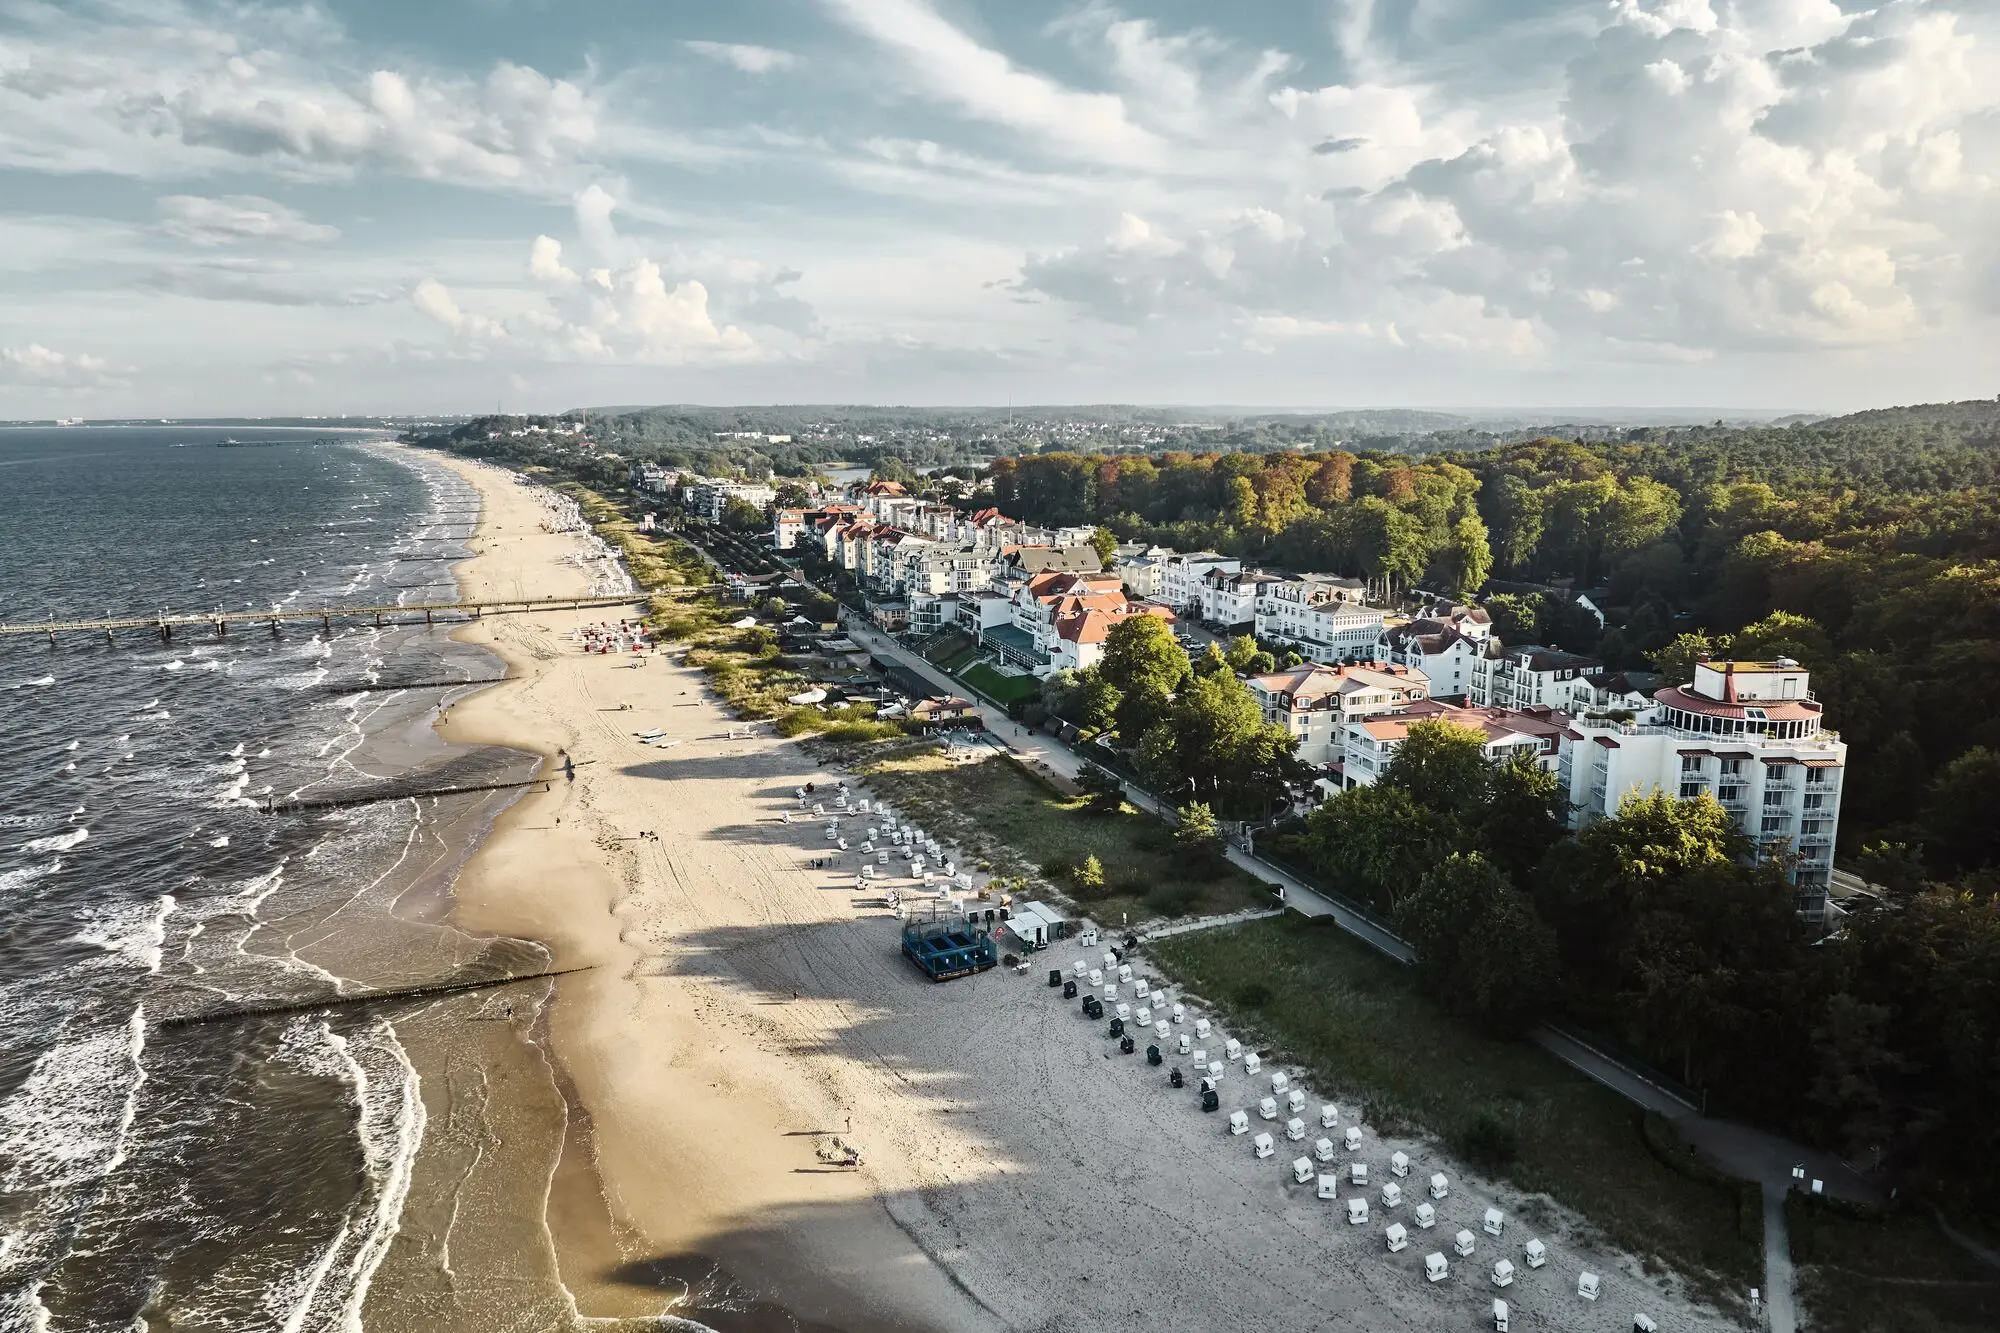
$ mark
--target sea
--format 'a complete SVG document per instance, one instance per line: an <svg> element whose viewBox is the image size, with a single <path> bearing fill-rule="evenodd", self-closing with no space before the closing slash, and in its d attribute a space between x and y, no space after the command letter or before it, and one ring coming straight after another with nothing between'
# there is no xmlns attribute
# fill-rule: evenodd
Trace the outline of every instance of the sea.
<svg viewBox="0 0 2000 1333"><path fill-rule="evenodd" d="M497 658L448 638L451 627L391 620L178 629L168 640L151 628L0 640L0 1330L354 1330L400 1227L419 1153L446 1137L429 1119L409 1044L429 1006L354 997L546 970L540 945L458 932L447 910L449 877L511 793L429 798L410 791L524 781L536 771L532 755L444 745L430 727L439 709L503 671ZM253 447L220 447L232 431L164 427L0 429L0 622L448 601L479 510L475 491L455 474L410 452L319 432L257 431Z"/></svg>

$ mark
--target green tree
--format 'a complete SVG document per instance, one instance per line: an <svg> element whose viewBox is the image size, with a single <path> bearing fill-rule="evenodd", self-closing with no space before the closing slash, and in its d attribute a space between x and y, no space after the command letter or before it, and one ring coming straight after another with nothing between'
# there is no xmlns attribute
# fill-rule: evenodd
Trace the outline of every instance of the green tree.
<svg viewBox="0 0 2000 1333"><path fill-rule="evenodd" d="M1942 769L1930 787L1925 821L1927 850L1940 866L1955 870L1969 870L2000 863L2000 819L1995 819L1995 798L2000 789L2000 752L1979 746L1955 758Z"/></svg>
<svg viewBox="0 0 2000 1333"><path fill-rule="evenodd" d="M1726 635L1718 641L1699 631L1680 634L1651 656L1654 668L1674 684L1683 685L1693 681L1695 661L1702 656L1716 657L1727 652L1729 641Z"/></svg>
<svg viewBox="0 0 2000 1333"><path fill-rule="evenodd" d="M1313 867L1337 887L1380 907L1388 907L1416 884L1426 870L1452 852L1451 832L1435 812L1421 805L1404 790L1379 784L1346 788L1321 805L1308 819L1303 840Z"/></svg>
<svg viewBox="0 0 2000 1333"><path fill-rule="evenodd" d="M1089 812L1101 815L1118 814L1123 807L1124 797L1123 784L1113 773L1097 765L1086 763L1080 766L1075 779L1076 785L1084 794Z"/></svg>
<svg viewBox="0 0 2000 1333"><path fill-rule="evenodd" d="M1094 529L1090 542L1099 557L1101 567L1109 571L1114 565L1118 540L1116 534L1106 527L1099 526Z"/></svg>
<svg viewBox="0 0 2000 1333"><path fill-rule="evenodd" d="M1427 720L1412 724L1378 779L1382 785L1404 791L1417 803L1455 822L1474 818L1487 794L1493 766L1485 753L1486 735L1480 730L1449 722Z"/></svg>
<svg viewBox="0 0 2000 1333"><path fill-rule="evenodd" d="M1190 675L1189 660L1166 622L1157 616L1136 615L1122 618L1106 635L1104 656L1098 664L1099 676L1117 691L1116 720L1119 733L1130 744L1137 744L1147 731L1167 714L1172 695Z"/></svg>
<svg viewBox="0 0 2000 1333"><path fill-rule="evenodd" d="M1067 717L1081 727L1101 731L1111 726L1115 720L1121 697L1118 691L1093 667L1081 672L1077 688L1071 697Z"/></svg>
<svg viewBox="0 0 2000 1333"><path fill-rule="evenodd" d="M788 509L797 509L809 507L812 502L811 494L803 484L796 482L785 482L776 487L776 507Z"/></svg>
<svg viewBox="0 0 2000 1333"><path fill-rule="evenodd" d="M884 455L877 460L874 466L871 479L878 482L889 482L899 484L913 491L921 483L921 478L911 466L901 458L893 455Z"/></svg>
<svg viewBox="0 0 2000 1333"><path fill-rule="evenodd" d="M1544 768L1531 757L1517 753L1504 763L1489 766L1485 797L1477 810L1471 831L1473 844L1517 885L1528 885L1531 875L1555 845L1565 837L1567 803L1557 775Z"/></svg>
<svg viewBox="0 0 2000 1333"><path fill-rule="evenodd" d="M1178 808L1173 838L1176 849L1189 865L1198 868L1211 868L1220 862L1223 844L1220 828L1210 805L1200 802L1191 802Z"/></svg>
<svg viewBox="0 0 2000 1333"><path fill-rule="evenodd" d="M1246 634L1237 636L1231 640L1224 654L1229 669L1236 672L1246 672L1260 650L1254 637Z"/></svg>
<svg viewBox="0 0 2000 1333"><path fill-rule="evenodd" d="M1501 593L1489 598L1483 605L1491 618L1493 634L1503 643L1531 643L1537 631L1540 595L1525 597L1517 594Z"/></svg>
<svg viewBox="0 0 2000 1333"><path fill-rule="evenodd" d="M1099 858L1094 854L1089 854L1075 868L1072 876L1074 884L1081 894L1092 897L1101 895L1105 887L1105 873Z"/></svg>
<svg viewBox="0 0 2000 1333"><path fill-rule="evenodd" d="M1197 679L1229 674L1230 666L1226 652L1218 643L1211 641L1200 656L1193 660L1193 673Z"/></svg>
<svg viewBox="0 0 2000 1333"><path fill-rule="evenodd" d="M766 514L758 508L740 499L732 498L726 501L720 515L720 526L729 531L746 534L764 530L769 526Z"/></svg>
<svg viewBox="0 0 2000 1333"><path fill-rule="evenodd" d="M1825 631L1812 619L1778 609L1738 632L1729 643L1728 653L1739 660L1769 661L1779 657L1789 657L1810 668L1823 665L1832 657L1831 644Z"/></svg>
<svg viewBox="0 0 2000 1333"><path fill-rule="evenodd" d="M1395 905L1395 923L1416 950L1418 967L1431 991L1453 1012L1492 1031L1510 1035L1524 1030L1549 1009L1556 990L1558 967L1554 935L1536 913L1532 903L1510 885L1503 871L1478 855L1455 854L1423 875L1412 892Z"/></svg>

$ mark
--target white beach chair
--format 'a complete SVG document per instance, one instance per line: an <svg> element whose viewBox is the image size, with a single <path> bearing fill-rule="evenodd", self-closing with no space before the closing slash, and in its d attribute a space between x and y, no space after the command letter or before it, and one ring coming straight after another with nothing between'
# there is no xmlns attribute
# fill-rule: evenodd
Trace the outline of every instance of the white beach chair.
<svg viewBox="0 0 2000 1333"><path fill-rule="evenodd" d="M1457 1254L1463 1257L1469 1257L1474 1253L1475 1245L1475 1237L1469 1230L1461 1229L1454 1238L1454 1249Z"/></svg>
<svg viewBox="0 0 2000 1333"><path fill-rule="evenodd" d="M1333 1104L1323 1104L1320 1109L1319 1118L1319 1123L1322 1128L1332 1128L1337 1127L1339 1120L1338 1108Z"/></svg>
<svg viewBox="0 0 2000 1333"><path fill-rule="evenodd" d="M1393 1253L1402 1251L1408 1244L1407 1230L1401 1223L1392 1223L1385 1229L1385 1237L1388 1251Z"/></svg>
<svg viewBox="0 0 2000 1333"><path fill-rule="evenodd" d="M1239 1110L1231 1113L1228 1122L1229 1134L1234 1135L1241 1135L1249 1132L1250 1125L1249 1118L1246 1112Z"/></svg>
<svg viewBox="0 0 2000 1333"><path fill-rule="evenodd" d="M1288 1141L1301 1142L1305 1139L1306 1129L1304 1121L1296 1116L1286 1121L1286 1136Z"/></svg>
<svg viewBox="0 0 2000 1333"><path fill-rule="evenodd" d="M1394 1182L1387 1182L1383 1187L1380 1194L1381 1205L1387 1210L1401 1206L1402 1200L1401 1186Z"/></svg>
<svg viewBox="0 0 2000 1333"><path fill-rule="evenodd" d="M1362 1130L1357 1126L1348 1126L1344 1134L1344 1145L1347 1151L1351 1152L1358 1151L1362 1145Z"/></svg>
<svg viewBox="0 0 2000 1333"><path fill-rule="evenodd" d="M1407 1155L1400 1150L1391 1155L1390 1165L1392 1173L1399 1177L1407 1177L1410 1171L1410 1161Z"/></svg>
<svg viewBox="0 0 2000 1333"><path fill-rule="evenodd" d="M1205 1039L1210 1035L1211 1028L1210 1021L1206 1018L1197 1018L1194 1025L1196 1036Z"/></svg>
<svg viewBox="0 0 2000 1333"><path fill-rule="evenodd" d="M1448 1178L1442 1173L1434 1173L1430 1178L1428 1187L1431 1198L1441 1200L1447 1197L1449 1192L1449 1185Z"/></svg>
<svg viewBox="0 0 2000 1333"><path fill-rule="evenodd" d="M1580 1274L1577 1287L1579 1297L1594 1302L1599 1298L1601 1287L1601 1281L1597 1274L1586 1271Z"/></svg>
<svg viewBox="0 0 2000 1333"><path fill-rule="evenodd" d="M1300 1089L1293 1089L1286 1095L1286 1106L1292 1114L1298 1115L1304 1112L1306 1104L1305 1094Z"/></svg>
<svg viewBox="0 0 2000 1333"><path fill-rule="evenodd" d="M1335 1145L1329 1138L1321 1137L1314 1142L1314 1154L1317 1161L1324 1163L1331 1162L1335 1156Z"/></svg>
<svg viewBox="0 0 2000 1333"><path fill-rule="evenodd" d="M1538 1239L1529 1239L1524 1248L1525 1261L1528 1267L1532 1269L1542 1267L1547 1261L1546 1249L1543 1242Z"/></svg>
<svg viewBox="0 0 2000 1333"><path fill-rule="evenodd" d="M1244 1054L1244 1072L1249 1075L1256 1075L1261 1070L1261 1057L1253 1052Z"/></svg>
<svg viewBox="0 0 2000 1333"><path fill-rule="evenodd" d="M1435 1283L1444 1280L1448 1275L1448 1262L1442 1253L1434 1252L1426 1257L1425 1264L1425 1270L1427 1281Z"/></svg>
<svg viewBox="0 0 2000 1333"><path fill-rule="evenodd" d="M1503 1258L1496 1262L1493 1269L1492 1280L1494 1286L1503 1288L1512 1284L1515 1276L1515 1269L1511 1261Z"/></svg>
<svg viewBox="0 0 2000 1333"><path fill-rule="evenodd" d="M1348 1225L1362 1225L1367 1223L1369 1219L1369 1208L1368 1201L1364 1198L1349 1197L1346 1203L1347 1219Z"/></svg>
<svg viewBox="0 0 2000 1333"><path fill-rule="evenodd" d="M1275 1152L1275 1144L1270 1133L1258 1133L1253 1140L1254 1155L1259 1159L1271 1157Z"/></svg>
<svg viewBox="0 0 2000 1333"><path fill-rule="evenodd" d="M1152 1023L1152 1011L1149 1006L1141 1004L1136 1010L1137 1023L1142 1027L1150 1027Z"/></svg>
<svg viewBox="0 0 2000 1333"><path fill-rule="evenodd" d="M1178 1053L1185 1055L1189 1054L1191 1050L1191 1034L1183 1033L1179 1035L1178 1044Z"/></svg>
<svg viewBox="0 0 2000 1333"><path fill-rule="evenodd" d="M1226 1040L1224 1050L1226 1059L1233 1062L1240 1058L1242 1054L1242 1047L1239 1039L1231 1038Z"/></svg>
<svg viewBox="0 0 2000 1333"><path fill-rule="evenodd" d="M1433 1205L1427 1202L1419 1202L1414 1209L1413 1219L1419 1228L1430 1229L1435 1225L1435 1211Z"/></svg>
<svg viewBox="0 0 2000 1333"><path fill-rule="evenodd" d="M1368 1183L1368 1177L1369 1169L1367 1163L1355 1162L1350 1164L1350 1184L1359 1187L1366 1187Z"/></svg>
<svg viewBox="0 0 2000 1333"><path fill-rule="evenodd" d="M1510 1333L1510 1313L1507 1302L1497 1299L1493 1301L1492 1316L1495 1333Z"/></svg>
<svg viewBox="0 0 2000 1333"><path fill-rule="evenodd" d="M1320 1174L1317 1178L1317 1198L1321 1200L1334 1200L1337 1196L1337 1176L1329 1174Z"/></svg>
<svg viewBox="0 0 2000 1333"><path fill-rule="evenodd" d="M1484 1211L1483 1220L1483 1230L1487 1235L1495 1237L1501 1236L1504 1224L1504 1215L1499 1209L1490 1207Z"/></svg>
<svg viewBox="0 0 2000 1333"><path fill-rule="evenodd" d="M1277 1116L1277 1105L1275 1099L1266 1096L1258 1102L1258 1113L1261 1118L1268 1121L1275 1120Z"/></svg>
<svg viewBox="0 0 2000 1333"><path fill-rule="evenodd" d="M1292 1170L1294 1182L1301 1185L1309 1183L1315 1175L1313 1164L1310 1159L1303 1157L1293 1159Z"/></svg>

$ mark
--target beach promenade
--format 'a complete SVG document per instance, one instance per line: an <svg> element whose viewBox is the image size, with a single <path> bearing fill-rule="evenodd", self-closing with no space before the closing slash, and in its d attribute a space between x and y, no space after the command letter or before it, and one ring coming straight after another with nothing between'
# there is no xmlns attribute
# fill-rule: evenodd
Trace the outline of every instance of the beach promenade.
<svg viewBox="0 0 2000 1333"><path fill-rule="evenodd" d="M560 1273L584 1316L654 1315L692 1286L691 1315L728 1304L816 1330L1358 1328L1404 1330L1490 1326L1491 1266L1536 1235L1551 1257L1505 1292L1523 1328L1622 1331L1639 1308L1676 1330L1737 1327L1552 1205L1479 1178L1415 1137L1387 1138L1363 1120L1363 1148L1339 1156L1341 1203L1292 1183L1287 1164L1309 1141L1263 1161L1141 1057L1128 1055L1044 984L1046 971L1082 955L1065 943L1020 976L1003 969L938 986L924 981L897 953L897 921L844 875L812 868L830 850L814 820L784 821L800 783L834 781L795 744L731 724L696 673L661 656L584 654L571 633L608 613L581 612L477 623L462 632L506 657L513 679L451 708L450 738L530 749L575 776L514 805L458 878L453 912L464 927L544 941L556 965L590 968L559 979L543 1025L568 1107L562 1159L552 1173L544 1212ZM460 570L467 595L575 596L583 575L565 560L576 537L540 531L537 495L508 474L453 461L487 504L474 560ZM1478 1234L1478 1249L1439 1284L1425 1281L1422 1259L1463 1227ZM1417 1229L1410 1208L1432 1170L1452 1180L1434 1232ZM1414 1159L1409 1202L1384 1211L1378 1194L1395 1150ZM1370 1222L1346 1224L1351 1163L1372 1167ZM1223 1084L1225 1113L1269 1092L1233 1065ZM835 1134L862 1150L860 1169L830 1165L819 1152ZM1338 1088L1311 1088L1312 1107L1334 1101L1344 1129L1357 1114ZM1574 1293L1585 1268L1604 1277L1605 1299L1591 1304ZM1392 1220L1411 1227L1410 1248L1388 1253L1382 1230ZM1508 1216L1503 1239L1485 1236L1479 1222L1490 1205Z"/></svg>

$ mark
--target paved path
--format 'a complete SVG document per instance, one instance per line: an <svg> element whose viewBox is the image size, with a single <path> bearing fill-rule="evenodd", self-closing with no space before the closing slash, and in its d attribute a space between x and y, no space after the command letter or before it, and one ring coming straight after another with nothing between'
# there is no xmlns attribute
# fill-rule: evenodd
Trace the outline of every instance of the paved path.
<svg viewBox="0 0 2000 1333"><path fill-rule="evenodd" d="M1767 1182L1763 1186L1764 1211L1765 1285L1763 1295L1767 1325L1772 1333L1796 1333L1798 1325L1796 1304L1794 1264L1789 1249L1785 1212L1786 1188Z"/></svg>

